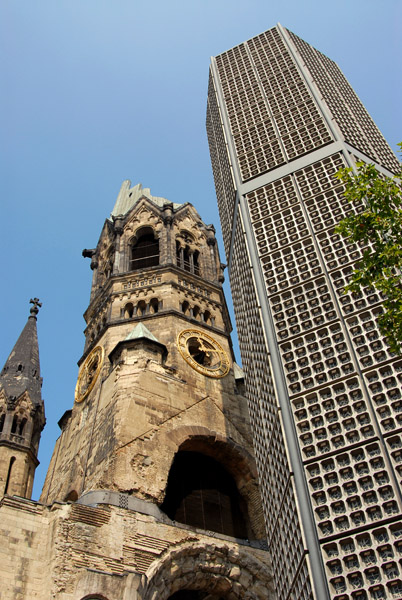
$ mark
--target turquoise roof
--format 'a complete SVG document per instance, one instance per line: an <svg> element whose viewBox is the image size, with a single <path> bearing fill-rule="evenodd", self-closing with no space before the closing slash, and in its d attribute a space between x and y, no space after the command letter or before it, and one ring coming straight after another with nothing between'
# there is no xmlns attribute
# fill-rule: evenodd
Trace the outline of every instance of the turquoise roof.
<svg viewBox="0 0 402 600"><path fill-rule="evenodd" d="M145 338L152 340L152 341L160 343L158 339L152 334L144 324L140 322L134 328L125 339L124 341Z"/></svg>

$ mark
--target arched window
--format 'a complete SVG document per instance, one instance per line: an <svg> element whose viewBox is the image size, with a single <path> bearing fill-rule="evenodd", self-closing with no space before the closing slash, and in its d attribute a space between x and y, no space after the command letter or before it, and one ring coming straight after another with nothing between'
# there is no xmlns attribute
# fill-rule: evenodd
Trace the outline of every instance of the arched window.
<svg viewBox="0 0 402 600"><path fill-rule="evenodd" d="M0 416L0 432L4 431L3 430L5 419L5 413L2 413Z"/></svg>
<svg viewBox="0 0 402 600"><path fill-rule="evenodd" d="M131 303L127 303L124 308L124 317L127 318L132 318L134 313L134 307L132 303L130 302Z"/></svg>
<svg viewBox="0 0 402 600"><path fill-rule="evenodd" d="M200 318L200 310L199 306L194 306L193 309L193 318L198 319Z"/></svg>
<svg viewBox="0 0 402 600"><path fill-rule="evenodd" d="M192 250L188 245L182 246L180 242L176 240L176 262L179 267L189 272L194 273L198 275L200 274L199 259L199 252L196 250Z"/></svg>
<svg viewBox="0 0 402 600"><path fill-rule="evenodd" d="M136 270L159 265L159 241L155 236L153 229L149 227L140 230L136 237L131 249L130 270Z"/></svg>
<svg viewBox="0 0 402 600"><path fill-rule="evenodd" d="M206 310L203 315L203 319L205 323L210 324L211 320L211 313L207 310Z"/></svg>
<svg viewBox="0 0 402 600"><path fill-rule="evenodd" d="M157 298L152 298L150 301L149 305L150 309L150 313L154 314L159 312L159 302Z"/></svg>
<svg viewBox="0 0 402 600"><path fill-rule="evenodd" d="M26 418L23 418L19 424L18 431L18 433L21 437L24 434L25 424L26 426L27 420Z"/></svg>
<svg viewBox="0 0 402 600"><path fill-rule="evenodd" d="M233 478L225 468L213 458L197 452L189 451L179 451L175 457L169 475L165 499L161 508L171 519L179 522L231 536L242 538L247 538L247 530L243 503Z"/></svg>
<svg viewBox="0 0 402 600"><path fill-rule="evenodd" d="M183 268L187 271L191 271L190 264L190 252L188 246L186 246L183 250Z"/></svg>
<svg viewBox="0 0 402 600"><path fill-rule="evenodd" d="M200 274L199 261L199 252L197 251L196 250L193 254L193 266L194 272L197 276L198 275Z"/></svg>
<svg viewBox="0 0 402 600"><path fill-rule="evenodd" d="M11 433L14 434L17 432L18 423L18 419L17 415L14 415L11 429Z"/></svg>
<svg viewBox="0 0 402 600"><path fill-rule="evenodd" d="M187 300L182 303L182 311L184 314L188 314L189 312L190 306Z"/></svg>
<svg viewBox="0 0 402 600"><path fill-rule="evenodd" d="M142 316L146 314L146 305L145 301L141 300L137 305L137 314L138 316Z"/></svg>

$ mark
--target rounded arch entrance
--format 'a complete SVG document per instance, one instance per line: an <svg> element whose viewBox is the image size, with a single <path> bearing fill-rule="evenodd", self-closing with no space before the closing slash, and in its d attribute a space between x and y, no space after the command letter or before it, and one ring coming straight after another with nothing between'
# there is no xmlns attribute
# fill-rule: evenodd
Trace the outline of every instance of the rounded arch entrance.
<svg viewBox="0 0 402 600"><path fill-rule="evenodd" d="M180 449L176 454L170 470L165 498L161 508L172 520L185 524L238 538L244 539L251 538L248 523L247 508L237 489L236 483L230 473L215 459L202 453Z"/></svg>
<svg viewBox="0 0 402 600"><path fill-rule="evenodd" d="M252 539L261 539L265 537L265 529L260 498L258 491L258 481L254 458L249 452L229 438L203 427L188 427L184 426L170 433L176 442L176 451L171 460L169 476L161 508L173 520L236 537ZM244 517L246 533L237 527L235 532L227 528L214 527L208 519L209 525L203 526L201 521L192 522L183 518L183 506L180 506L182 498L197 489L197 480L199 483L198 488L217 491L220 498L212 492L203 498L203 502L212 502L211 511L219 504L221 513L233 509L236 523L242 521L239 512ZM173 498L175 482L180 484L181 479L184 483ZM201 503L201 493L195 493L193 498L196 502ZM174 514L178 508L181 512L176 518ZM217 514L216 519L221 518Z"/></svg>
<svg viewBox="0 0 402 600"><path fill-rule="evenodd" d="M154 563L147 573L147 582L143 591L143 600L202 600L206 598L213 600L233 600L246 598L250 600L273 600L275 596L270 566L250 554L250 548L235 547L217 541L212 548L211 542L187 542L166 553L162 560Z"/></svg>

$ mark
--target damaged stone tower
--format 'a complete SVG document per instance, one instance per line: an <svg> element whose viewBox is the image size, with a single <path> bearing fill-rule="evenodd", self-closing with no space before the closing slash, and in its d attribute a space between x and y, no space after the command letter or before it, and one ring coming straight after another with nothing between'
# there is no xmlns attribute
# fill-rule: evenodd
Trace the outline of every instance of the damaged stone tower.
<svg viewBox="0 0 402 600"><path fill-rule="evenodd" d="M79 366L74 405L60 419L61 434L55 448L39 503L6 495L1 504L2 523L10 522L29 539L29 544L7 541L3 599L59 598L65 600L99 599L188 600L253 599L274 598L269 557L264 540L265 534L241 369L234 362L230 339L231 325L222 289L223 273L213 228L204 224L191 203L175 204L151 195L150 190L124 182L110 220L105 221L97 247L82 254L91 258L93 281L89 306L86 312L85 348Z"/></svg>

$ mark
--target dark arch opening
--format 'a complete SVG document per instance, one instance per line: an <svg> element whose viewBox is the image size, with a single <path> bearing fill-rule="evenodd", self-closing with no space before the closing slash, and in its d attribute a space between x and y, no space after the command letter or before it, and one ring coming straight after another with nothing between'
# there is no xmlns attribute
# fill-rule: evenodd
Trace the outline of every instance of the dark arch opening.
<svg viewBox="0 0 402 600"><path fill-rule="evenodd" d="M190 253L189 248L187 245L183 250L183 267L185 270L190 272L191 271L190 262Z"/></svg>
<svg viewBox="0 0 402 600"><path fill-rule="evenodd" d="M210 324L211 322L211 313L207 310L205 310L203 315L203 319L205 323Z"/></svg>
<svg viewBox="0 0 402 600"><path fill-rule="evenodd" d="M156 298L152 298L150 301L149 305L150 307L150 312L151 314L155 314L158 313L159 309L159 300Z"/></svg>
<svg viewBox="0 0 402 600"><path fill-rule="evenodd" d="M17 415L14 415L12 423L11 432L13 434L15 434L17 431L18 423L18 419Z"/></svg>
<svg viewBox="0 0 402 600"><path fill-rule="evenodd" d="M161 508L171 519L189 525L227 535L244 539L248 537L245 517L246 511L243 501L237 489L234 479L224 467L212 457L193 451L178 451L175 457L169 475L165 499Z"/></svg>
<svg viewBox="0 0 402 600"><path fill-rule="evenodd" d="M23 418L19 424L18 429L18 433L21 437L24 434L25 424L26 426L27 420L26 418Z"/></svg>
<svg viewBox="0 0 402 600"><path fill-rule="evenodd" d="M199 261L199 252L197 251L195 251L193 255L193 259L194 273L198 275L200 274Z"/></svg>
<svg viewBox="0 0 402 600"><path fill-rule="evenodd" d="M130 271L159 265L159 240L155 238L153 230L150 228L145 228L140 231L131 249Z"/></svg>
<svg viewBox="0 0 402 600"><path fill-rule="evenodd" d="M134 313L134 307L132 303L130 302L131 303L127 303L124 308L124 314L125 318L132 318Z"/></svg>
<svg viewBox="0 0 402 600"><path fill-rule="evenodd" d="M67 495L65 499L65 502L76 502L78 499L78 493L75 491L77 490L71 490Z"/></svg>
<svg viewBox="0 0 402 600"><path fill-rule="evenodd" d="M146 314L146 304L144 300L141 300L137 305L137 316L142 316Z"/></svg>
<svg viewBox="0 0 402 600"><path fill-rule="evenodd" d="M5 413L2 413L0 416L0 432L4 431L3 430L5 419Z"/></svg>

